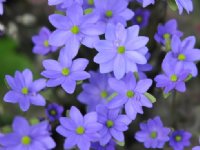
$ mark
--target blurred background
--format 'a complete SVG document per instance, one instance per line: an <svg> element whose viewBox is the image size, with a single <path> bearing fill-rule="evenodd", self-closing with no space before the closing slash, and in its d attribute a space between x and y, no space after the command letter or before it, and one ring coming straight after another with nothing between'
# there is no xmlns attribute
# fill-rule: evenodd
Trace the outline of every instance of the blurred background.
<svg viewBox="0 0 200 150"><path fill-rule="evenodd" d="M13 117L16 115L21 115L30 118L38 117L42 119L46 118L45 113L45 107L37 107L31 106L30 111L24 113L20 111L18 105L15 105L3 102L3 96L9 89L5 82L5 75L8 74L13 75L16 70L20 70L21 71L26 68L29 68L33 71L35 79L41 77L40 73L43 69L41 63L43 59L50 58L58 59L57 58L59 51L45 56L34 55L32 52L33 44L31 38L38 33L41 27L45 26L53 30L55 30L48 21L48 15L54 13L55 9L47 5L47 0L20 0L16 1L8 0L4 5L5 11L3 16L0 16L0 132L9 132L9 126L12 122ZM160 90L155 88L155 83L150 90L157 99L153 109L144 109L145 111L144 115L138 115L136 120L130 125L130 129L126 133L126 147L118 147L117 149L128 149L142 150L144 149L143 144L137 142L134 138L135 132L139 130L139 122L147 120L149 118L156 116L161 116L165 126L171 126L171 121L174 117L176 121L174 128L177 129L185 129L193 134L192 140L192 145L198 145L198 138L200 134L200 77L198 77L190 80L187 84L187 92L177 95L176 100L176 108L173 115L170 112L170 99L164 99ZM161 70L160 65L165 55L165 53L160 46L154 41L153 37L157 30L158 23L163 23L172 18L177 18L179 29L184 33L184 37L191 35L195 35L197 40L196 47L200 48L200 0L193 0L195 9L190 15L186 14L179 16L177 12L173 12L166 4L166 0L158 0L156 5L148 7L151 12L150 21L148 27L142 29L140 34L147 36L151 39L148 46L152 55L150 61L154 68L153 71L148 73L149 78L153 79ZM81 109L82 113L85 113L85 107L76 100L76 96L81 92L81 87L79 84L74 95L68 95L60 88L53 88L44 90L42 93L46 98L48 103L56 102L64 106L67 111L71 106L74 105ZM96 53L96 50L91 50L85 47L81 47L80 54L76 57L83 57L89 59L90 63L86 70L97 70L99 66L92 61ZM55 122L53 125L53 137L58 143L57 149L62 150L62 138L54 132L54 127L59 123ZM135 3L129 5L133 10L141 6ZM200 68L200 64L198 64L198 68Z"/></svg>

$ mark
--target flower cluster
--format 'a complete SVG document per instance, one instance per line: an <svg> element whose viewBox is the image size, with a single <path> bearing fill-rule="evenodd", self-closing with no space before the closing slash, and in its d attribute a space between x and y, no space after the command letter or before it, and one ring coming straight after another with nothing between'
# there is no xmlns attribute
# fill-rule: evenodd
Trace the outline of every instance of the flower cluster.
<svg viewBox="0 0 200 150"><path fill-rule="evenodd" d="M140 123L140 127L141 131L138 131L135 135L136 140L140 141L138 142L143 142L145 147L148 148L163 148L167 141L169 144L174 150L184 150L184 147L188 147L190 144L191 133L187 132L188 131L180 130L174 131L172 132L170 128L164 127L160 117L156 117L152 119L150 119L146 122L148 123Z"/></svg>
<svg viewBox="0 0 200 150"><path fill-rule="evenodd" d="M69 110L64 110L69 106L64 107L55 102L49 103L46 107L46 117L51 123L47 121L39 121L35 124L29 125L28 121L22 117L15 117L12 125L13 131L7 134L0 134L0 146L7 150L17 150L36 149L47 150L55 148L56 144L51 136L51 129L65 138L63 145L64 149L69 149L78 148L81 150L97 149L104 150L114 150L116 146L125 144L125 137L124 132L128 130L132 122L136 119L138 114L144 114L144 108L152 108L156 98L151 94L152 90L153 80L149 78L146 72L152 70L153 66L147 62L151 59L151 52L147 46L150 37L144 36L140 36L140 29L148 26L151 11L144 8L152 4L156 4L156 0L136 0L142 5L144 9L139 8L134 11L129 8L129 4L132 0L48 0L48 5L56 7L56 13L49 15L49 21L55 29L51 31L46 27L41 28L38 35L31 37L34 44L33 53L41 55L47 55L50 53L58 53L58 58L46 58L41 62L44 68L40 73L45 79L38 79L34 81L32 72L28 69L21 71L16 71L14 77L6 74L6 80L10 89L3 98L5 102L14 103L18 103L22 111L28 111L31 105L42 106L46 106L46 99L40 94L44 90L50 88L54 89L61 86L61 90L66 94L74 94L81 103L87 107L85 116L76 106L70 106ZM163 73L157 75L154 79L158 88L162 88L164 93L167 94L173 91L186 92L186 82L192 77L196 77L198 73L196 62L200 60L200 49L194 48L196 40L194 36L189 36L182 40L183 33L178 30L176 19L171 19L163 25L159 25L157 33L154 36L155 41L163 47L167 53L162 62L162 67ZM190 145L190 139L192 135L188 132L183 130L173 130L164 126L159 116L140 124L140 130L134 135L137 141L144 143L145 148L164 148L167 141L174 150L181 150ZM85 58L79 58L79 52L83 45L88 49L96 50L95 56L92 58L95 63L99 65L99 71L91 71L87 67L90 61ZM174 4L179 9L179 13L182 14L184 8L189 14L193 9L192 0L175 0ZM82 90L78 95L76 95L79 84L81 84ZM0 0L0 14L2 14L2 3L6 0ZM199 146L192 149L197 150ZM88 78L89 82L85 83Z"/></svg>

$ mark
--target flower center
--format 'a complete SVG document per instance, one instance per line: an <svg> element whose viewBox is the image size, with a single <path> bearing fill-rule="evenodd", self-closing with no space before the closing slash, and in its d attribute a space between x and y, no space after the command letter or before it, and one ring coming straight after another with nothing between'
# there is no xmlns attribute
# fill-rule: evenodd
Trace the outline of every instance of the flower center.
<svg viewBox="0 0 200 150"><path fill-rule="evenodd" d="M51 115L56 115L56 111L52 109L50 112Z"/></svg>
<svg viewBox="0 0 200 150"><path fill-rule="evenodd" d="M183 54L179 54L178 56L178 60L182 61L186 59L186 56Z"/></svg>
<svg viewBox="0 0 200 150"><path fill-rule="evenodd" d="M157 137L157 132L153 131L154 132L151 132L150 136L153 140L154 139Z"/></svg>
<svg viewBox="0 0 200 150"><path fill-rule="evenodd" d="M29 90L28 92L28 88L24 87L23 89L22 87L21 93L25 95L28 94Z"/></svg>
<svg viewBox="0 0 200 150"><path fill-rule="evenodd" d="M106 98L108 95L109 94L105 91L102 91L101 94L101 98Z"/></svg>
<svg viewBox="0 0 200 150"><path fill-rule="evenodd" d="M44 44L45 47L48 47L49 45L49 44L48 40L45 40L43 44Z"/></svg>
<svg viewBox="0 0 200 150"><path fill-rule="evenodd" d="M128 98L130 98L134 97L134 92L132 91L127 91L127 93L126 94Z"/></svg>
<svg viewBox="0 0 200 150"><path fill-rule="evenodd" d="M67 68L63 68L62 71L62 75L67 76L70 74L70 70Z"/></svg>
<svg viewBox="0 0 200 150"><path fill-rule="evenodd" d="M177 75L173 74L174 75L171 75L170 79L172 82L176 82L178 79Z"/></svg>
<svg viewBox="0 0 200 150"><path fill-rule="evenodd" d="M84 12L85 15L90 14L94 11L93 10L92 8L87 8L89 9L85 9Z"/></svg>
<svg viewBox="0 0 200 150"><path fill-rule="evenodd" d="M80 126L76 129L76 133L80 135L84 133L85 131L85 129L81 126Z"/></svg>
<svg viewBox="0 0 200 150"><path fill-rule="evenodd" d="M170 39L170 34L169 33L165 33L163 36L164 39Z"/></svg>
<svg viewBox="0 0 200 150"><path fill-rule="evenodd" d="M28 136L24 136L23 138L22 136L21 143L25 145L29 145L31 142L31 138Z"/></svg>
<svg viewBox="0 0 200 150"><path fill-rule="evenodd" d="M107 120L106 125L109 129L110 128L113 127L114 123L112 120Z"/></svg>
<svg viewBox="0 0 200 150"><path fill-rule="evenodd" d="M175 140L178 142L179 142L183 139L182 138L180 135L176 135L178 136L175 136Z"/></svg>
<svg viewBox="0 0 200 150"><path fill-rule="evenodd" d="M113 16L113 12L111 10L107 10L105 14L107 18L108 17L109 18Z"/></svg>
<svg viewBox="0 0 200 150"><path fill-rule="evenodd" d="M121 54L125 53L125 47L123 46L119 46L117 50L118 53Z"/></svg>
<svg viewBox="0 0 200 150"><path fill-rule="evenodd" d="M88 0L88 4L90 5L94 5L94 0Z"/></svg>
<svg viewBox="0 0 200 150"><path fill-rule="evenodd" d="M79 27L75 25L75 27L74 25L71 29L71 32L74 34L78 34L79 32Z"/></svg>
<svg viewBox="0 0 200 150"><path fill-rule="evenodd" d="M141 23L142 21L142 17L141 16L137 16L136 20L137 20L138 23Z"/></svg>

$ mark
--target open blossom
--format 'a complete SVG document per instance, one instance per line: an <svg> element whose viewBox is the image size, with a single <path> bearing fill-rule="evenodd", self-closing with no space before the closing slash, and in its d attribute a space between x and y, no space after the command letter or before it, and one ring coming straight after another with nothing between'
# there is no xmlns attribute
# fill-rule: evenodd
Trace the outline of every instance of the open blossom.
<svg viewBox="0 0 200 150"><path fill-rule="evenodd" d="M45 106L46 103L44 97L38 93L46 87L46 80L44 79L40 79L33 81L33 78L32 73L29 69L25 69L22 73L18 71L15 72L15 74L14 78L9 75L6 75L6 80L11 89L9 92L8 91L4 97L4 101L6 102L13 103L19 103L20 108L22 111L26 111L29 109L30 105L31 104L39 106Z"/></svg>
<svg viewBox="0 0 200 150"><path fill-rule="evenodd" d="M142 106L144 106L150 108L152 107L152 103L150 101L145 95L145 94L152 84L152 80L148 79L139 80L137 83L136 80L133 74L134 73L128 73L123 80L118 80L113 78L109 79L109 84L112 89L117 93L117 96L112 99L108 104L108 107L111 109L122 107L125 103L125 111L128 117L133 120L136 118L137 113L143 114Z"/></svg>
<svg viewBox="0 0 200 150"><path fill-rule="evenodd" d="M4 11L3 7L3 3L7 0L0 0L0 15L2 15Z"/></svg>
<svg viewBox="0 0 200 150"><path fill-rule="evenodd" d="M171 91L172 90L176 90L180 92L185 92L186 88L185 84L185 80L186 80L189 74L189 70L184 70L182 65L180 64L170 64L170 62L166 61L164 61L162 65L162 68L164 72L164 74L157 75L154 80L156 81L156 87L159 87L164 88L164 93L167 93Z"/></svg>
<svg viewBox="0 0 200 150"><path fill-rule="evenodd" d="M46 114L50 121L54 121L59 119L61 117L64 110L63 106L60 105L56 103L52 103L48 105L46 109Z"/></svg>
<svg viewBox="0 0 200 150"><path fill-rule="evenodd" d="M175 0L175 1L177 5L179 10L179 14L182 14L183 13L183 9L185 9L186 10L188 14L192 11L193 11L193 4L192 0Z"/></svg>
<svg viewBox="0 0 200 150"><path fill-rule="evenodd" d="M169 144L172 148L173 147L174 150L184 150L184 148L190 146L190 139L192 136L192 134L186 131L182 130L176 130L178 131L174 131L170 137Z"/></svg>
<svg viewBox="0 0 200 150"><path fill-rule="evenodd" d="M101 136L100 141L99 140L101 146L108 144L110 140L114 139L120 142L124 142L124 136L123 132L127 130L128 130L128 125L130 124L131 120L125 115L120 114L120 109L108 109L106 106L102 105L98 105L96 111L98 115L98 122L100 122L103 126L103 128L99 132Z"/></svg>
<svg viewBox="0 0 200 150"><path fill-rule="evenodd" d="M55 5L62 9L66 9L70 7L75 4L83 5L81 4L83 4L83 0L48 0L48 3L50 6Z"/></svg>
<svg viewBox="0 0 200 150"><path fill-rule="evenodd" d="M6 134L1 137L0 138L0 145L2 145L3 146L5 150L27 150L27 149L31 150L38 149L45 150L49 150L55 148L56 145L53 139L50 135L49 130L49 123L46 121L41 122L37 124L30 126L28 122L25 118L21 117L15 117L15 118L12 125L13 132L11 133Z"/></svg>
<svg viewBox="0 0 200 150"><path fill-rule="evenodd" d="M44 70L41 74L45 77L49 79L47 82L47 87L55 87L61 85L61 86L66 92L71 94L74 93L76 86L76 81L84 80L90 77L90 74L85 71L84 71L88 64L88 60L86 59L80 58L73 60L63 51L61 51L59 56L59 60L58 61L50 59L46 60L43 61L43 65L46 70Z"/></svg>
<svg viewBox="0 0 200 150"><path fill-rule="evenodd" d="M65 45L66 46L62 49L67 52L69 56L74 57L77 55L80 45L82 44L90 48L93 48L93 44L99 39L98 35L102 35L105 31L105 27L101 24L103 23L98 23L99 17L98 15L93 14L83 15L83 10L81 6L77 5L73 5L73 6L69 8L67 12L66 11L67 16L62 15L58 14L54 14L49 16L49 19L50 23L57 29L50 35L49 42L50 44L54 46L61 46Z"/></svg>
<svg viewBox="0 0 200 150"><path fill-rule="evenodd" d="M109 24L107 27L105 35L106 40L100 40L96 42L94 46L98 52L98 54L94 57L94 61L99 64L100 64L100 72L103 73L108 73L112 71L114 72L114 76L118 79L120 79L124 77L125 73L132 72L138 72L138 69L137 64L146 64L147 60L145 56L147 54L148 50L146 46L147 42L148 42L148 38L143 36L138 36L139 30L139 26L135 25L130 27L126 29L124 27L122 24L112 25L114 24Z"/></svg>
<svg viewBox="0 0 200 150"><path fill-rule="evenodd" d="M66 139L64 143L64 148L66 149L70 149L76 146L81 150L89 150L91 145L91 142L96 142L99 140L100 136L98 132L101 130L102 126L101 124L97 122L97 114L98 113L94 112L87 113L84 117L76 107L72 106L69 112L69 117L61 117L60 119L60 123L61 125L56 128L56 131L63 136L67 138Z"/></svg>
<svg viewBox="0 0 200 150"><path fill-rule="evenodd" d="M95 6L95 11L97 11L100 15L100 21L104 22L105 24L112 23L114 24L119 23L124 24L122 25L126 26L126 21L130 20L134 15L134 12L130 9L128 7L128 2L124 0L94 0Z"/></svg>
<svg viewBox="0 0 200 150"><path fill-rule="evenodd" d="M133 24L141 26L139 27L141 28L146 27L148 25L149 21L150 14L151 14L149 10L145 9L139 9L141 8L135 10L135 15L132 20Z"/></svg>
<svg viewBox="0 0 200 150"><path fill-rule="evenodd" d="M41 29L39 33L39 35L36 35L32 37L32 40L34 44L33 53L37 54L44 55L48 54L49 52L53 52L57 50L57 47L56 47L49 45L49 37L51 33L49 29L45 27L41 28Z"/></svg>
<svg viewBox="0 0 200 150"><path fill-rule="evenodd" d="M108 84L108 80L110 76L109 74L102 74L90 71L91 78L88 80L91 82L82 84L83 91L82 91L78 97L78 100L83 103L87 105L88 109L88 111L91 111L96 110L96 106L99 104L107 104L107 100L112 93L112 91Z"/></svg>
<svg viewBox="0 0 200 150"><path fill-rule="evenodd" d="M143 7L147 7L147 6L155 3L155 0L136 0L140 3L141 3Z"/></svg>
<svg viewBox="0 0 200 150"><path fill-rule="evenodd" d="M116 145L115 141L111 140L110 140L108 144L102 146L102 144L101 146L99 142L92 143L91 148L93 150L115 150L116 148L115 149Z"/></svg>
<svg viewBox="0 0 200 150"><path fill-rule="evenodd" d="M195 37L194 36L190 36L186 38L182 41L181 41L179 37L175 36L173 36L171 43L171 51L167 53L166 57L165 57L164 61L167 62L171 63L172 65L177 64L178 64L182 65L185 70L189 70L193 77L197 76L198 72L198 70L196 66L196 61L200 61L200 49L194 48L196 41Z"/></svg>
<svg viewBox="0 0 200 150"><path fill-rule="evenodd" d="M140 123L140 127L141 131L136 132L135 137L136 140L144 143L145 148L163 148L165 143L169 140L169 136L168 136L170 132L170 129L163 126L163 124L160 118L161 117L156 117L152 119L150 119L146 122L148 123Z"/></svg>
<svg viewBox="0 0 200 150"><path fill-rule="evenodd" d="M164 45L168 43L166 42L170 42L173 36L175 35L179 37L180 37L184 34L182 32L177 29L177 21L174 19L172 19L168 21L163 25L158 25L157 33L155 34L154 39L159 43Z"/></svg>

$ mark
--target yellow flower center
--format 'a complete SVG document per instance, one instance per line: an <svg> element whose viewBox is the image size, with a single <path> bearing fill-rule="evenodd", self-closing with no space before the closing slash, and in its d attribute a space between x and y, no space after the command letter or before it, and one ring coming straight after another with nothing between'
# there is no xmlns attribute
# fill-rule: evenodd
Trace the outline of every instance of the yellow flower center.
<svg viewBox="0 0 200 150"><path fill-rule="evenodd" d="M177 75L173 74L174 75L171 75L170 79L172 82L176 82L178 79Z"/></svg>
<svg viewBox="0 0 200 150"><path fill-rule="evenodd" d="M106 91L102 91L101 93L101 97L104 98L105 98L109 95L108 94Z"/></svg>
<svg viewBox="0 0 200 150"><path fill-rule="evenodd" d="M141 16L137 16L136 20L137 20L138 23L141 23L142 21L142 17Z"/></svg>
<svg viewBox="0 0 200 150"><path fill-rule="evenodd" d="M74 26L71 28L71 32L74 34L78 34L79 32L79 27L78 26Z"/></svg>
<svg viewBox="0 0 200 150"><path fill-rule="evenodd" d="M47 47L49 46L49 44L48 40L45 40L44 42L44 46Z"/></svg>
<svg viewBox="0 0 200 150"><path fill-rule="evenodd" d="M176 142L177 141L178 142L182 140L182 137L178 135L175 137Z"/></svg>
<svg viewBox="0 0 200 150"><path fill-rule="evenodd" d="M113 126L114 124L112 120L107 120L106 125L108 128L114 127Z"/></svg>
<svg viewBox="0 0 200 150"><path fill-rule="evenodd" d="M25 145L29 145L31 142L31 138L28 136L24 136L23 138L22 136L21 143Z"/></svg>
<svg viewBox="0 0 200 150"><path fill-rule="evenodd" d="M83 134L84 134L85 130L82 126L80 126L76 129L76 133L80 135Z"/></svg>
<svg viewBox="0 0 200 150"><path fill-rule="evenodd" d="M178 60L182 61L186 59L186 56L183 54L179 54L178 56Z"/></svg>
<svg viewBox="0 0 200 150"><path fill-rule="evenodd" d="M109 18L113 16L113 12L111 10L107 10L105 14L107 18L108 17Z"/></svg>
<svg viewBox="0 0 200 150"><path fill-rule="evenodd" d="M134 97L134 92L132 91L128 91L126 94L128 98L130 98Z"/></svg>
<svg viewBox="0 0 200 150"><path fill-rule="evenodd" d="M94 5L94 0L88 0L88 4L90 5Z"/></svg>
<svg viewBox="0 0 200 150"><path fill-rule="evenodd" d="M67 76L70 74L70 70L67 68L63 68L62 71L62 75Z"/></svg>
<svg viewBox="0 0 200 150"><path fill-rule="evenodd" d="M21 93L25 95L28 94L29 90L28 92L28 88L24 87L23 89L22 87Z"/></svg>
<svg viewBox="0 0 200 150"><path fill-rule="evenodd" d="M153 131L154 132L151 132L150 136L153 140L154 139L157 137L157 132Z"/></svg>
<svg viewBox="0 0 200 150"><path fill-rule="evenodd" d="M118 53L120 54L124 54L125 52L125 47L123 46L119 46L117 50Z"/></svg>

